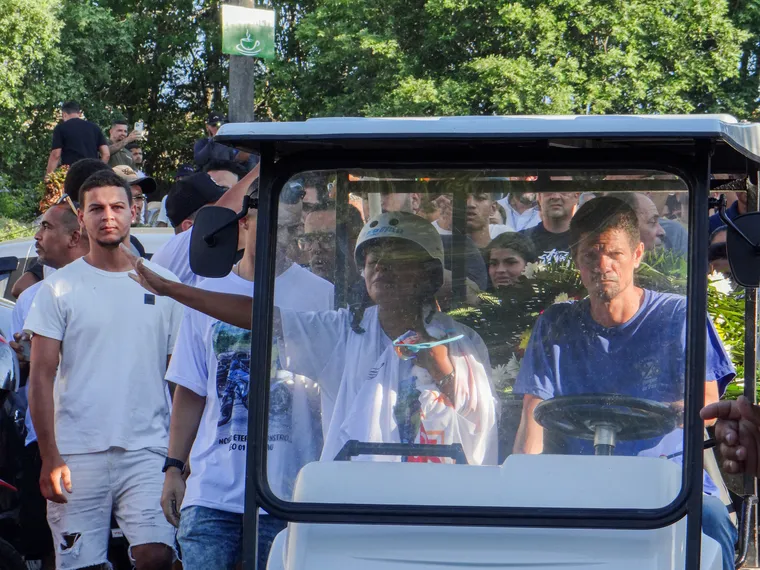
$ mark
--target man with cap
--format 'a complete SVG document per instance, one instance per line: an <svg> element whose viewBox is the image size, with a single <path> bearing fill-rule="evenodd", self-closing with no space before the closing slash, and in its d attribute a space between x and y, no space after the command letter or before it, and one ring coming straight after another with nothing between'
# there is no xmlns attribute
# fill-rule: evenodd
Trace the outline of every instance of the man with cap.
<svg viewBox="0 0 760 570"><path fill-rule="evenodd" d="M255 159L249 154L224 145L213 140L219 129L227 120L225 116L216 112L211 112L208 117L206 123L206 130L208 137L196 141L194 147L194 159L195 163L199 169L203 169L207 163L214 159L233 160L247 164L249 170L255 165Z"/></svg>
<svg viewBox="0 0 760 570"><path fill-rule="evenodd" d="M191 231L196 214L202 207L214 204L232 209L236 211L240 208L245 193L257 177L259 169L255 168L229 190L220 186L206 173L196 173L175 183L167 196L166 205L167 215L174 228L176 235L169 239L151 258L152 262L169 270L177 276L182 283L193 285L203 279L191 270L189 260Z"/></svg>
<svg viewBox="0 0 760 570"><path fill-rule="evenodd" d="M145 205L147 200L146 196L155 192L157 187L155 180L147 176L138 174L130 167L126 165L119 165L112 168L125 182L130 185L131 192L135 206L136 215L132 223L133 226L145 223Z"/></svg>

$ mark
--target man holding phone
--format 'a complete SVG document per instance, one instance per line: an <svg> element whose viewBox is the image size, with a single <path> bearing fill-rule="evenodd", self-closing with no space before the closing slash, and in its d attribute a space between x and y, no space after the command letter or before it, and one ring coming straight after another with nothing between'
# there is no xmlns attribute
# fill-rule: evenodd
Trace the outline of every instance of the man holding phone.
<svg viewBox="0 0 760 570"><path fill-rule="evenodd" d="M20 511L20 520L22 528L23 554L27 560L42 560L44 568L52 568L54 563L52 538L46 519L46 503L40 491L38 482L41 470L41 459L35 431L31 419L31 414L27 413L25 421L27 429L26 447L23 459L24 475L20 487L21 500ZM59 269L87 254L89 250L88 238L81 229L75 209L66 201L47 210L34 237L39 262L48 267ZM35 296L43 282L39 281L24 291L19 297L12 314L12 335L15 342L11 342L11 347L16 351L23 375L28 375L30 342L29 336L23 332L23 326Z"/></svg>
<svg viewBox="0 0 760 570"><path fill-rule="evenodd" d="M143 131L134 130L128 133L128 124L126 119L114 119L109 132L108 148L110 153L110 157L108 164L112 167L120 165L126 165L133 168L133 160L131 151L126 148L132 142L138 140L142 140L143 135Z"/></svg>

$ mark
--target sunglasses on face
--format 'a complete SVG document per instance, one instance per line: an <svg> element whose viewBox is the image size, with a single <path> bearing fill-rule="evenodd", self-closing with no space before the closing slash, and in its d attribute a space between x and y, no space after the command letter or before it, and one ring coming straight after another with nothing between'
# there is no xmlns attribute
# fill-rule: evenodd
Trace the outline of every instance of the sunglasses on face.
<svg viewBox="0 0 760 570"><path fill-rule="evenodd" d="M461 334L456 336L436 341L430 342L417 343L409 342L417 337L416 333L410 331L393 340L393 346L397 356L403 360L410 360L416 358L419 352L459 340L465 336Z"/></svg>

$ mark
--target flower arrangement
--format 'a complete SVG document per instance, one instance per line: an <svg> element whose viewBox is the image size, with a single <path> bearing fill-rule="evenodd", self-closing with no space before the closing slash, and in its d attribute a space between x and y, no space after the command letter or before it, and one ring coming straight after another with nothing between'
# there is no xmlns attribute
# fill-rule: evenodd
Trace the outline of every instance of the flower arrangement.
<svg viewBox="0 0 760 570"><path fill-rule="evenodd" d="M39 205L40 214L43 214L52 206L59 202L64 192L64 182L69 168L68 165L62 165L50 174L46 175L42 183L44 193Z"/></svg>

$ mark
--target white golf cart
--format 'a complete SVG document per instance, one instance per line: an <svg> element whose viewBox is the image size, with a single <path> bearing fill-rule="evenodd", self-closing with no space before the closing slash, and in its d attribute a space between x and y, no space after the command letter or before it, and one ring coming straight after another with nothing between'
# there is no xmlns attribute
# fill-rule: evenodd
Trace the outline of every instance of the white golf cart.
<svg viewBox="0 0 760 570"><path fill-rule="evenodd" d="M261 155L261 168L251 358L251 385L248 412L247 458L244 569L256 568L258 509L289 521L287 530L277 536L269 556L269 570L502 568L519 569L721 569L719 544L701 532L703 465L712 463L711 473L728 507L732 506L705 440L699 411L703 405L705 376L708 224L711 188L735 179L756 179L760 161L760 126L721 116L474 117L403 119L320 119L297 123L227 124L216 135L220 142ZM431 433L409 439L399 435L401 418L390 418L390 429L355 429L355 424L384 422L378 409L358 409L358 395L384 373L374 368L366 378L353 379L354 392L343 393L340 379L327 372L367 356L346 351L324 354L324 330L304 324L300 352L315 355L313 379L291 373L281 345L295 340L275 336L273 303L278 274L295 254L282 233L292 230L277 221L305 196L313 208L335 213L335 245L330 247L330 230L306 230L304 250L326 249L331 258L334 304L346 322L368 306L354 262L353 206L363 209L364 222L386 209L439 217L447 270L439 306L444 312L468 306L477 277L464 253L471 244L465 235L477 216L467 195L519 193L567 196L571 206L580 193L646 192L655 202L673 192L688 199L688 256L686 346L685 354L653 354L653 363L682 359L685 363L667 401L638 397L627 388L633 380L606 378L602 368L593 380L607 387L619 380L619 390L547 399L535 412L547 436L581 441L584 452L545 448L543 454L510 454L512 440L477 456L467 443L442 441ZM728 230L728 249L736 280L746 285L747 312L746 395L754 399L756 287L760 281L758 214L749 213ZM230 271L235 224L211 207L195 222L193 259L197 272L218 276ZM295 415L293 384L320 387L322 424L318 419L307 430ZM755 515L739 503L738 565L757 563ZM682 433L682 462L639 454L666 436ZM534 319L543 308L526 303L512 306L515 322ZM343 447L338 454L313 453L335 435ZM503 405L498 423L514 422L521 409ZM491 375L492 392L479 397L501 401L496 368ZM392 389L382 394L382 404L394 410L398 393ZM749 194L748 211L757 211L757 193ZM217 248L204 269L203 248ZM442 195L451 206L450 220L438 200ZM753 480L740 495L756 495ZM293 183L299 183L304 193L293 199ZM682 416L671 404L682 401ZM287 449L272 444L287 440ZM365 441L354 434L370 433Z"/></svg>

